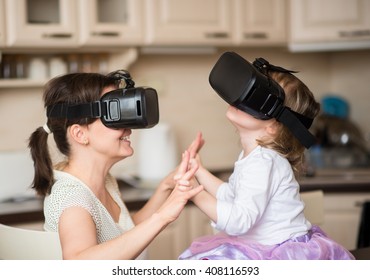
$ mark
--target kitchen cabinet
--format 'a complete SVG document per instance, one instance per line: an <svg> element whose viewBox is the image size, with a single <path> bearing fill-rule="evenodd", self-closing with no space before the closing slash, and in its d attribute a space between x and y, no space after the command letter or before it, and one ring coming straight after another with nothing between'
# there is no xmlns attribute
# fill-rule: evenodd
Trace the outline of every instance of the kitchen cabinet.
<svg viewBox="0 0 370 280"><path fill-rule="evenodd" d="M65 56L69 64L68 57L74 57L75 61L77 64L77 71L84 72L99 72L103 74L120 69L129 69L132 63L136 61L138 57L138 52L137 48L131 47L121 48L118 50L109 50L103 53L98 52L84 53L56 53L52 50L48 50L42 54L40 50L31 52L33 54L20 54L26 57L28 56L26 55L44 58L48 68L50 67L50 62L52 58L57 58ZM19 91L26 91L33 89L42 90L45 84L51 77L50 75L44 79L32 79L31 77L27 76L23 78L4 78L0 76L0 95L10 90ZM83 66L86 62L84 58L88 59L87 63L95 65ZM9 56L13 57L17 57L20 55L10 53ZM11 63L14 63L14 59L11 59ZM0 62L0 71L2 66ZM28 72L28 68L24 71Z"/></svg>
<svg viewBox="0 0 370 280"><path fill-rule="evenodd" d="M4 8L5 8L4 4L4 0L0 0L0 47L4 46L5 44L5 12ZM1 62L1 58L0 56L0 60Z"/></svg>
<svg viewBox="0 0 370 280"><path fill-rule="evenodd" d="M148 19L147 30L147 44L152 45L214 45L218 46L229 45L278 45L286 42L286 27L285 17L286 9L286 0L234 0L230 1L218 0L205 0L201 1L191 0L147 0Z"/></svg>
<svg viewBox="0 0 370 280"><path fill-rule="evenodd" d="M370 10L370 0L354 0L350 1L344 0L292 0L290 3L290 48L293 50L298 50L311 47L312 50L319 49L361 48L370 47L370 18L368 14Z"/></svg>
<svg viewBox="0 0 370 280"><path fill-rule="evenodd" d="M160 233L152 243L148 246L148 258L154 260L162 260L177 259L184 250L189 247L191 243L195 238L213 233L213 229L210 224L209 218L194 205L189 205L184 209L179 218Z"/></svg>
<svg viewBox="0 0 370 280"><path fill-rule="evenodd" d="M76 47L78 43L77 12L77 1L73 0L5 0L6 22L6 41L8 47L61 47L65 48L72 47Z"/></svg>
<svg viewBox="0 0 370 280"><path fill-rule="evenodd" d="M146 28L147 34L147 44L152 45L221 45L231 44L233 36L232 16L231 14L233 1L225 0L204 0L200 1L196 0L146 0L146 8L148 12L147 19L148 19Z"/></svg>
<svg viewBox="0 0 370 280"><path fill-rule="evenodd" d="M286 0L236 0L235 11L234 10L236 44L240 45L282 45L286 43L287 24L286 19L287 11L286 4Z"/></svg>
<svg viewBox="0 0 370 280"><path fill-rule="evenodd" d="M360 223L362 207L364 201L370 201L370 193L332 193L324 195L324 223L321 227L328 235L330 237L349 250L356 249L357 243L358 231Z"/></svg>
<svg viewBox="0 0 370 280"><path fill-rule="evenodd" d="M80 9L79 17L80 29L80 44L83 45L106 46L129 45L142 44L144 39L144 27L145 17L143 4L143 0L128 0L124 1L120 0L79 0Z"/></svg>

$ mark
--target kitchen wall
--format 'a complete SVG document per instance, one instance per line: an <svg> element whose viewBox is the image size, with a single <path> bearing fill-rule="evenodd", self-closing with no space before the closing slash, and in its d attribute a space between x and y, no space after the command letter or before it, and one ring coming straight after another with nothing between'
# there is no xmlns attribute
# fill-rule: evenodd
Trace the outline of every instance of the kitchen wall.
<svg viewBox="0 0 370 280"><path fill-rule="evenodd" d="M139 54L137 61L131 65L130 71L137 85L146 85L154 87L159 91L161 121L171 124L176 134L179 152L183 151L199 131L203 133L206 143L202 151L204 165L213 169L230 168L239 152L238 138L234 129L225 118L226 104L213 92L208 83L208 73L222 52L228 50L235 50L249 60L259 57L264 57L272 63L301 71L298 75L311 89L319 100L327 93L334 93L344 97L351 103L351 118L369 135L370 127L368 112L368 105L370 101L370 88L368 84L370 77L370 54L368 50L348 52L322 53L290 53L286 49L266 48L253 49L241 48L219 49L214 52L199 54ZM27 138L35 128L44 124L45 116L41 100L42 96L42 90L38 88L26 88L22 90L10 89L6 92L2 91L0 95L0 151L24 149L27 147ZM137 163L134 157L117 165L113 172L119 173L126 172L135 172ZM133 146L137 145L138 135L136 130L132 138Z"/></svg>

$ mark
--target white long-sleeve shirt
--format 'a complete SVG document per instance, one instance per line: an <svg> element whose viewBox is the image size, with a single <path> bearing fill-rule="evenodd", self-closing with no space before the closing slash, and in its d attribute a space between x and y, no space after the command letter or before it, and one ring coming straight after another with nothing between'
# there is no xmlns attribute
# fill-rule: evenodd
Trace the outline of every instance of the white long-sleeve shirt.
<svg viewBox="0 0 370 280"><path fill-rule="evenodd" d="M234 170L227 183L223 183L219 188L217 194L217 224L213 224L218 230L223 231L230 235L236 235L268 245L278 244L290 238L297 237L306 234L311 227L310 223L303 214L304 204L301 200L299 194L299 185L295 178L292 168L287 160L276 152L272 150L258 146L246 157L242 159L242 153L234 166Z"/></svg>

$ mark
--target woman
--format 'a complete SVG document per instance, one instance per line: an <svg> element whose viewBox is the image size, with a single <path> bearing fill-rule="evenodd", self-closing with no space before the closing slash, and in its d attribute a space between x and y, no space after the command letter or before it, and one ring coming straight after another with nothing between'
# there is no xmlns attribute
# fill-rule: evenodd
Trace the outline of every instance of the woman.
<svg viewBox="0 0 370 280"><path fill-rule="evenodd" d="M117 129L109 128L103 124L100 118L69 118L53 117L49 115L47 122L43 127L39 127L30 137L29 144L35 168L33 187L40 195L45 196L44 206L45 230L58 232L64 259L137 259L152 240L170 223L176 219L189 199L199 192L202 188L189 188L189 181L198 167L187 170L189 155L186 151L176 174L176 185L173 179L175 172L162 181L154 194L144 207L131 217L120 196L116 180L108 173L112 166L119 161L134 154L130 141L131 129L123 128ZM118 72L105 75L90 73L75 73L53 78L46 86L43 98L45 108L51 108L57 104L83 104L98 101L106 93L117 89L122 79ZM48 134L53 134L57 148L67 158L60 164L54 170L47 146Z"/></svg>

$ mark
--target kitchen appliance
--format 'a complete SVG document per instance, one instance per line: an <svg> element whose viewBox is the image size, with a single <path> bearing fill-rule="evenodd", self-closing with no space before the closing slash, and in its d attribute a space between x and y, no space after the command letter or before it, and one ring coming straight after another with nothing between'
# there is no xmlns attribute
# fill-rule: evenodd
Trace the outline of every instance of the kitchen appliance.
<svg viewBox="0 0 370 280"><path fill-rule="evenodd" d="M349 119L327 114L322 114L316 118L311 130L318 140L318 145L312 149L310 155L316 167L333 168L370 167L370 153L367 147L363 134L356 124Z"/></svg>
<svg viewBox="0 0 370 280"><path fill-rule="evenodd" d="M30 188L34 175L34 170L33 163L32 159L28 150L18 150L14 151L0 151L0 174L1 182L0 201L13 200L20 200L32 198L36 197L36 194L34 190Z"/></svg>
<svg viewBox="0 0 370 280"><path fill-rule="evenodd" d="M178 152L176 140L174 132L168 123L160 123L152 129L139 131L138 146L138 176L140 180L140 186L146 188L155 188L162 179L175 169L178 163Z"/></svg>

